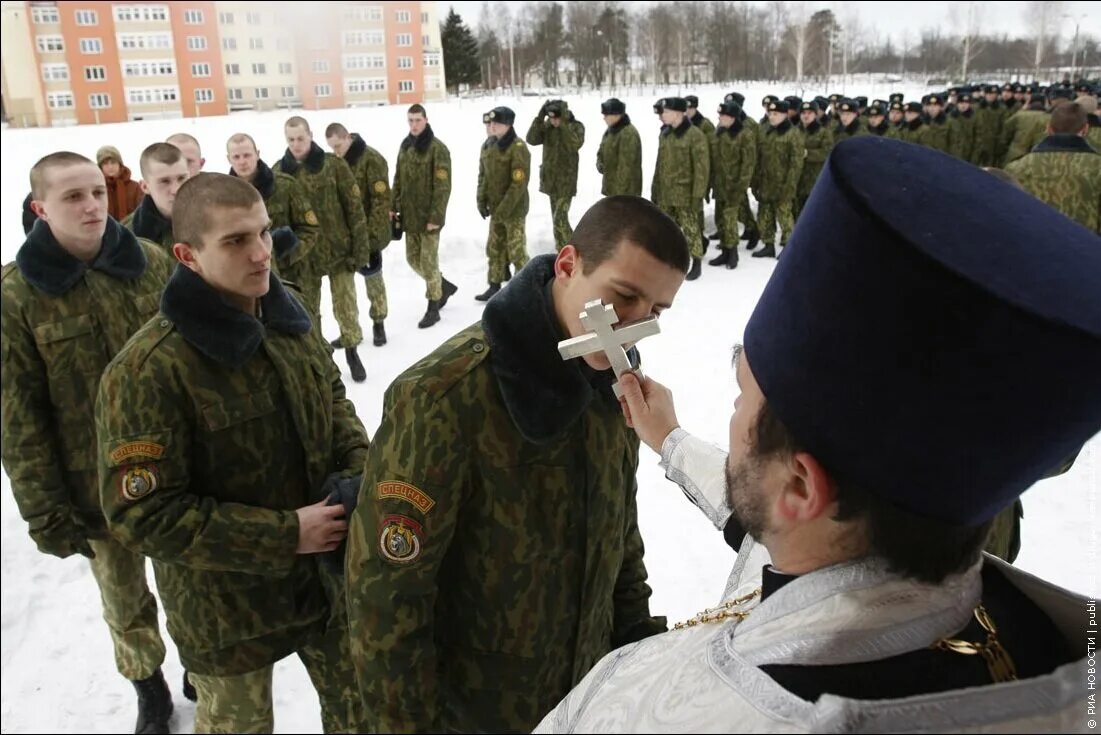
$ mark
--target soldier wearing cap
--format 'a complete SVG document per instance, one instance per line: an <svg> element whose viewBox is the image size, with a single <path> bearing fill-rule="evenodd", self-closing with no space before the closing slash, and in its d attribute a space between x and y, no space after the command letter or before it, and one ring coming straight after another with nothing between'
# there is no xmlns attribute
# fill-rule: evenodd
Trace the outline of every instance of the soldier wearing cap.
<svg viewBox="0 0 1101 735"><path fill-rule="evenodd" d="M777 226L781 229L780 246L785 245L794 227L793 207L806 153L802 134L790 124L787 114L786 103L782 100L775 100L768 105L768 124L759 137L757 165L754 176L755 181L754 190L759 203L758 220L764 248L754 253L753 257L776 257L775 242Z"/></svg>
<svg viewBox="0 0 1101 735"><path fill-rule="evenodd" d="M664 126L660 135L658 155L651 190L651 200L677 222L689 243L693 260L686 279L695 280L700 276L703 253L703 241L698 214L710 183L710 144L703 134L687 117L687 101L680 97L666 97L662 103L662 119Z"/></svg>
<svg viewBox="0 0 1101 735"><path fill-rule="evenodd" d="M886 137L897 139L902 139L902 131L905 124L904 110L905 106L903 102L899 101L890 101L888 112L889 127L886 133Z"/></svg>
<svg viewBox="0 0 1101 735"><path fill-rule="evenodd" d="M891 103L899 102L900 103L904 103L905 99L904 93L900 92L893 92L888 97L888 102Z"/></svg>
<svg viewBox="0 0 1101 735"><path fill-rule="evenodd" d="M642 157L640 136L627 113L625 104L617 98L612 98L601 103L601 112L607 127L602 138L597 154L596 164L598 172L602 174L602 195L607 196L623 195L641 196L642 188Z"/></svg>
<svg viewBox="0 0 1101 735"><path fill-rule="evenodd" d="M886 106L877 101L867 108L867 131L871 134L881 136L887 135L891 127L886 117Z"/></svg>
<svg viewBox="0 0 1101 735"><path fill-rule="evenodd" d="M715 125L698 110L699 100L696 95L686 95L685 99L687 104L687 116L693 125L702 131L710 147L715 142ZM702 246L706 252L709 241L705 234L703 201L700 207L698 215ZM710 192L712 188L714 173L712 169L708 187L709 194L705 196L704 201L710 201Z"/></svg>
<svg viewBox="0 0 1101 735"><path fill-rule="evenodd" d="M800 213L834 144L833 136L829 129L818 122L818 110L816 101L802 102L799 113L800 121L800 130L803 136L803 142L806 152L802 171L797 187L792 217L797 221Z"/></svg>
<svg viewBox="0 0 1101 735"><path fill-rule="evenodd" d="M794 127L799 127L800 123L800 114L803 101L801 97L791 95L784 98L788 106L788 118Z"/></svg>
<svg viewBox="0 0 1101 735"><path fill-rule="evenodd" d="M838 119L838 106L841 101L845 99L844 95L837 93L833 93L828 96L829 106L829 111L827 115L831 122L836 122Z"/></svg>
<svg viewBox="0 0 1101 735"><path fill-rule="evenodd" d="M923 107L921 103L913 101L909 101L904 108L904 122L900 132L900 139L906 142L917 144L924 144L926 127L923 118Z"/></svg>
<svg viewBox="0 0 1101 735"><path fill-rule="evenodd" d="M975 134L972 152L971 161L978 166L987 167L995 165L1003 118L1004 106L998 96L999 90L998 85L986 85L983 89L983 97L978 103L978 108L975 114Z"/></svg>
<svg viewBox="0 0 1101 735"><path fill-rule="evenodd" d="M944 95L935 93L928 95L926 107L928 114L924 144L942 152L950 153L950 131L948 117L944 107Z"/></svg>
<svg viewBox="0 0 1101 735"><path fill-rule="evenodd" d="M1002 162L1003 167L1027 154L1044 137L1050 116L1045 107L1045 95L1038 93L1030 95L1028 107L1015 113L1006 120L1002 130L1001 143L1005 153Z"/></svg>
<svg viewBox="0 0 1101 735"><path fill-rule="evenodd" d="M569 208L576 193L578 172L578 152L584 143L585 131L584 125L575 117L564 100L551 100L545 103L529 128L525 139L530 146L543 146L542 161L540 167L540 191L548 195L551 206L555 245L559 251L567 244L572 236L572 228L569 222Z"/></svg>
<svg viewBox="0 0 1101 735"><path fill-rule="evenodd" d="M972 161L975 143L976 125L977 121L972 103L974 98L969 90L961 90L958 95L955 108L950 115L949 126L949 153L964 161Z"/></svg>
<svg viewBox="0 0 1101 735"><path fill-rule="evenodd" d="M484 176L480 176L477 197L479 214L490 219L486 251L488 262L488 289L474 298L479 301L488 301L501 289L501 285L509 276L509 264L517 273L529 260L526 248L525 220L529 209L528 185L530 174L530 154L523 140L519 139L514 131L515 113L509 107L495 107L488 114L488 127L493 143L484 152Z"/></svg>
<svg viewBox="0 0 1101 735"><path fill-rule="evenodd" d="M837 104L838 116L838 123L833 132L834 137L837 141L868 134L867 130L859 115L859 105L853 99L844 99Z"/></svg>
<svg viewBox="0 0 1101 735"><path fill-rule="evenodd" d="M749 195L748 190L742 196L742 201L737 205L738 220L744 227L740 238L747 240L747 250L753 250L759 242L759 232L756 218L749 204ZM751 133L756 142L759 125L757 121L746 114L744 107L745 96L737 91L726 94L723 102L735 102L738 106L738 116L746 132ZM720 239L721 233L717 233L709 238L715 240Z"/></svg>
<svg viewBox="0 0 1101 735"><path fill-rule="evenodd" d="M734 269L738 262L738 209L746 199L746 193L755 169L757 156L757 139L755 134L745 126L741 107L733 101L724 101L718 108L719 125L716 130L712 151L712 169L716 206L716 221L720 234L720 254L709 261L710 265Z"/></svg>

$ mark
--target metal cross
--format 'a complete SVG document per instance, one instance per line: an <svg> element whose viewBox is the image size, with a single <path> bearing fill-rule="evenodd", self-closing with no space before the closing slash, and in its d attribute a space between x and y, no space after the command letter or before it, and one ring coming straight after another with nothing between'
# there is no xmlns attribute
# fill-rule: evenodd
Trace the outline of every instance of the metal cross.
<svg viewBox="0 0 1101 735"><path fill-rule="evenodd" d="M632 367L626 353L625 345L636 343L643 338L658 334L661 330L656 316L650 316L615 329L611 326L619 321L613 305L604 305L601 300L586 302L585 309L580 315L581 323L590 333L559 342L558 348L563 359L567 360L603 351L606 355L617 378L627 372L632 372ZM613 390L617 398L623 396L618 379L613 385Z"/></svg>

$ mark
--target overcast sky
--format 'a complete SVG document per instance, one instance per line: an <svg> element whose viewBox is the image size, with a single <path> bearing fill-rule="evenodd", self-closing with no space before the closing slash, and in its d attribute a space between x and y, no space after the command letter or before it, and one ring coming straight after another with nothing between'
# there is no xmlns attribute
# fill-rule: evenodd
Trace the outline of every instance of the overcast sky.
<svg viewBox="0 0 1101 735"><path fill-rule="evenodd" d="M903 34L909 34L910 42L916 42L922 29L939 26L947 32L952 22L951 15L954 7L957 14L966 13L966 3L929 0L918 2L890 2L880 0L867 2L807 2L812 11L823 8L832 8L838 16L850 12L858 13L861 25L874 28L882 35L890 35L896 43L900 41ZM1031 34L1023 30L1028 2L978 2L984 25L990 32L1026 36ZM1080 25L1080 33L1101 36L1101 4L1095 2L1069 1L1063 3L1061 12L1076 17ZM441 21L446 17L449 7L454 7L467 23L473 25L479 21L482 2L464 0L456 2L437 1ZM1074 20L1059 18L1060 35L1069 40L1074 34ZM491 3L490 7L501 7L499 1Z"/></svg>

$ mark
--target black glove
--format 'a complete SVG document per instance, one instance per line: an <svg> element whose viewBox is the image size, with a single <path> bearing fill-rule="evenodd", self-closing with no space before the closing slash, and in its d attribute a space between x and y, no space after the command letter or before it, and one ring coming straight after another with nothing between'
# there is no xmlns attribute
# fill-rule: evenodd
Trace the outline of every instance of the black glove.
<svg viewBox="0 0 1101 735"><path fill-rule="evenodd" d="M373 250L370 254L368 263L362 266L357 269L360 274L366 278L374 275L382 271L382 252Z"/></svg>
<svg viewBox="0 0 1101 735"><path fill-rule="evenodd" d="M487 205L483 204L478 204L478 211L480 215L483 220L487 218L490 214L489 210Z"/></svg>
<svg viewBox="0 0 1101 735"><path fill-rule="evenodd" d="M350 522L351 517L357 505L360 486L362 482L362 475L347 476L339 473L333 473L327 477L322 487L322 493L327 499L327 505L344 505L345 519ZM346 551L346 538L336 549L319 555L320 560L332 573L343 576L344 571L344 559Z"/></svg>
<svg viewBox="0 0 1101 735"><path fill-rule="evenodd" d="M541 119L546 116L550 102L550 100L546 100L543 104L540 109L538 116Z"/></svg>
<svg viewBox="0 0 1101 735"><path fill-rule="evenodd" d="M394 218L391 221L391 240L396 241L401 240L403 235L403 226L400 212L395 214Z"/></svg>
<svg viewBox="0 0 1101 735"><path fill-rule="evenodd" d="M66 558L75 554L79 554L91 559L96 558L83 531L75 520L69 519L46 530L32 531L31 535L41 552L56 556L60 558Z"/></svg>
<svg viewBox="0 0 1101 735"><path fill-rule="evenodd" d="M299 247L300 242L297 236L289 226L282 226L272 230L271 234L274 252L277 259L283 259L295 251Z"/></svg>

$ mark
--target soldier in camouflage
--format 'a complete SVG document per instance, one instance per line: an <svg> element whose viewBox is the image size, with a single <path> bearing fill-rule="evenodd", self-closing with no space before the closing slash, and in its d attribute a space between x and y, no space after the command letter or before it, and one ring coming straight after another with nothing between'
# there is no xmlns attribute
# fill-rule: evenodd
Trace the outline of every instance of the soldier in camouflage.
<svg viewBox="0 0 1101 735"><path fill-rule="evenodd" d="M888 115L889 127L886 133L887 138L901 139L903 128L905 124L904 107L903 101L891 101L889 104Z"/></svg>
<svg viewBox="0 0 1101 735"><path fill-rule="evenodd" d="M1045 97L1039 93L1030 95L1028 107L1012 114L1004 123L1001 135L1001 144L1005 153L1002 163L1003 167L1029 153L1035 145L1045 137L1050 114L1045 109Z"/></svg>
<svg viewBox="0 0 1101 735"><path fill-rule="evenodd" d="M323 488L334 477L359 475L368 446L367 436L344 389L329 349L300 301L270 273L269 219L258 191L239 179L221 174L200 174L180 189L175 212L176 254L181 263L165 288L160 314L137 332L106 369L99 390L96 414L100 500L111 532L128 549L151 556L171 634L198 693L196 732L272 732L272 665L291 653L299 654L318 692L325 732L359 731L363 722L349 654L341 578L321 571L318 554L335 550L346 534L343 505L328 505Z"/></svg>
<svg viewBox="0 0 1101 735"><path fill-rule="evenodd" d="M586 302L602 298L624 322L659 313L672 304L688 266L688 246L677 224L643 198L618 196L601 199L581 219L570 243L556 256L536 256L486 308L481 321L459 333L397 378L386 391L382 421L369 450L359 501L350 526L346 570L353 656L370 732L527 732L607 651L665 630L665 619L651 615L636 505L637 442L610 388L615 377L603 352L564 362L556 349L560 339L585 333L578 317Z"/></svg>
<svg viewBox="0 0 1101 735"><path fill-rule="evenodd" d="M253 185L264 200L272 225L273 254L272 269L280 277L298 284L311 284L316 277L308 270L312 261L310 257L320 236L319 222L301 185L290 175L273 171L260 157L254 139L246 133L236 133L227 140L227 159L231 166L230 175L240 177ZM314 314L315 319L320 320L320 314Z"/></svg>
<svg viewBox="0 0 1101 735"><path fill-rule="evenodd" d="M578 170L578 153L584 142L586 128L575 117L564 100L550 100L544 104L528 129L526 140L529 145L544 147L540 167L540 191L548 195L550 200L556 249L560 250L571 240L572 232L568 217L570 205L576 193Z"/></svg>
<svg viewBox="0 0 1101 735"><path fill-rule="evenodd" d="M974 138L972 149L971 162L982 167L989 167L995 165L998 160L997 156L998 142L1001 133L1002 111L1002 105L998 97L998 87L994 85L988 85L983 88L983 97L978 102L978 106L975 112L975 121Z"/></svg>
<svg viewBox="0 0 1101 735"><path fill-rule="evenodd" d="M878 101L870 105L867 110L867 130L869 134L880 136L885 136L890 132L891 126L886 116L887 112L886 104Z"/></svg>
<svg viewBox="0 0 1101 735"><path fill-rule="evenodd" d="M1101 234L1101 154L1089 145L1085 138L1089 129L1085 110L1078 103L1065 103L1053 109L1048 129L1049 135L1027 155L1008 165L1005 170L1015 177L1024 188L1035 196L1095 233Z"/></svg>
<svg viewBox="0 0 1101 735"><path fill-rule="evenodd" d="M108 216L107 189L102 171L90 160L75 153L58 152L41 159L31 170L33 206L39 218L13 263L4 266L0 283L0 353L0 453L19 511L40 551L63 558L78 554L88 558L101 595L103 614L112 638L117 670L134 683L140 708L135 732L167 732L173 702L160 669L166 653L157 622L157 604L146 583L144 556L126 549L109 535L100 505L96 468L94 410L97 384L109 360L157 309L161 294L175 261L156 244L139 239Z"/></svg>
<svg viewBox="0 0 1101 735"><path fill-rule="evenodd" d="M364 276L367 295L370 305L369 315L372 321L373 341L374 346L384 346L387 341L384 325L388 312L387 294L382 272L382 252L391 242L391 231L389 215L391 199L387 161L379 152L368 145L358 133L350 133L341 123L331 123L326 130L327 142L334 152L348 163L361 193L369 233L370 259L367 265L359 268L359 273ZM342 271L332 277L333 288L341 291L354 290L354 274ZM355 302L354 294L351 299L341 299L350 303Z"/></svg>
<svg viewBox="0 0 1101 735"><path fill-rule="evenodd" d="M973 157L973 150L975 146L976 128L977 122L972 104L974 99L970 91L961 90L957 98L956 107L950 117L949 126L949 153L965 161L971 161Z"/></svg>
<svg viewBox="0 0 1101 735"><path fill-rule="evenodd" d="M776 257L775 242L777 226L781 229L780 246L785 245L794 227L793 206L806 155L803 136L788 120L785 101L779 100L770 103L768 110L768 124L760 137L755 177L757 198L759 202L758 218L764 248L754 253L752 257ZM855 120L858 114L852 109L844 110L849 100L840 105L843 126L847 115L852 115Z"/></svg>
<svg viewBox="0 0 1101 735"><path fill-rule="evenodd" d="M1097 97L1089 95L1083 95L1078 97L1075 101L1086 112L1088 128L1086 139L1095 150L1101 151L1101 118L1097 115L1098 103Z"/></svg>
<svg viewBox="0 0 1101 735"><path fill-rule="evenodd" d="M694 127L686 115L687 104L683 97L668 97L663 100L661 116L664 126L660 135L658 155L651 190L651 200L679 224L691 248L692 264L686 278L693 281L700 276L703 249L698 212L708 191L710 176L710 144L698 127Z"/></svg>
<svg viewBox="0 0 1101 735"><path fill-rule="evenodd" d="M687 95L685 98L687 105L686 115L690 122L702 132L710 147L714 145L716 126L698 110L699 100L696 95ZM710 201L714 178L714 170L711 169L708 185L708 192L700 203L698 215L699 223L698 223L702 247L705 253L710 241L706 236L704 208L705 203Z"/></svg>
<svg viewBox="0 0 1101 735"><path fill-rule="evenodd" d="M529 207L528 183L530 176L530 153L523 140L519 139L514 130L515 112L507 107L497 107L489 112L489 131L494 143L484 153L484 175L480 176L477 197L479 212L483 217L489 217L489 233L486 247L489 288L474 298L479 301L487 301L500 291L501 285L509 274L509 263L518 273L529 260L526 248L525 221Z"/></svg>
<svg viewBox="0 0 1101 735"><path fill-rule="evenodd" d="M738 221L742 223L744 227L740 238L747 240L746 250L753 250L758 244L760 239L757 221L749 202L749 193L748 188L738 206ZM740 118L744 128L748 132L752 132L754 140L758 141L759 123L745 112L744 103L745 99L744 95L738 92L731 92L724 96L724 102L734 102L740 106ZM722 209L726 208L725 202Z"/></svg>
<svg viewBox="0 0 1101 735"><path fill-rule="evenodd" d="M752 178L757 156L757 142L755 134L744 127L740 105L732 101L722 103L718 110L719 123L711 149L712 156L713 188L716 204L716 219L721 234L719 255L708 262L711 266L724 266L728 269L736 268L738 261L738 209Z"/></svg>
<svg viewBox="0 0 1101 735"><path fill-rule="evenodd" d="M174 244L171 220L174 200L179 188L189 176L186 160L179 149L168 143L154 143L143 150L140 159L142 178L140 183L144 196L136 209L123 219L121 224L140 238L154 242L161 246L165 253L170 255Z"/></svg>
<svg viewBox="0 0 1101 735"><path fill-rule="evenodd" d="M845 98L836 104L838 122L832 132L832 136L835 142L863 135L867 135L868 131L859 113L859 108L855 100Z"/></svg>
<svg viewBox="0 0 1101 735"><path fill-rule="evenodd" d="M631 122L624 103L616 98L612 98L601 103L601 113L607 126L602 138L597 154L596 164L598 172L602 174L602 195L607 196L627 195L634 196L642 196L642 163L641 140L638 132Z"/></svg>
<svg viewBox="0 0 1101 735"><path fill-rule="evenodd" d="M938 94L930 94L927 98L928 119L926 123L923 144L942 152L950 154L952 149L951 130L947 113L944 106L945 100L944 95Z"/></svg>
<svg viewBox="0 0 1101 735"><path fill-rule="evenodd" d="M340 344L344 349L352 379L356 382L365 382L366 372L356 349L363 339L354 289L340 288L334 276L344 273L349 275L370 261L370 238L362 202L362 195L349 166L338 156L325 152L314 141L308 122L300 116L294 116L285 121L284 130L287 147L285 154L272 170L295 177L305 191L320 224L321 236L306 267L313 277L304 290L311 314L320 314L320 280L323 275L329 275L334 313L340 329Z"/></svg>
<svg viewBox="0 0 1101 735"><path fill-rule="evenodd" d="M451 159L447 146L434 135L423 106L414 103L406 112L410 133L401 144L395 172L390 217L400 222L405 235L407 260L411 267L426 283L427 311L418 324L418 328L428 328L440 321L440 311L458 288L441 275L438 256L440 232L445 223L447 207L451 191Z"/></svg>
<svg viewBox="0 0 1101 735"><path fill-rule="evenodd" d="M831 132L828 128L821 126L817 119L817 102L803 102L800 112L801 131L803 138L803 145L806 151L803 168L798 181L793 208L793 218L797 220L834 144Z"/></svg>
<svg viewBox="0 0 1101 735"><path fill-rule="evenodd" d="M918 102L911 101L906 104L904 110L904 122L900 132L900 139L906 142L914 144L924 144L926 127L923 120L922 105Z"/></svg>

